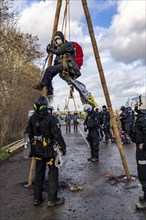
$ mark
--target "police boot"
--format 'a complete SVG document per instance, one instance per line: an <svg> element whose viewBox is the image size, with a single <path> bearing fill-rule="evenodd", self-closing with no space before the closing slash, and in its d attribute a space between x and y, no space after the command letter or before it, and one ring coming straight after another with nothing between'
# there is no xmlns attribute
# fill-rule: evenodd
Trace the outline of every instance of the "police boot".
<svg viewBox="0 0 146 220"><path fill-rule="evenodd" d="M100 160L97 158L93 158L92 157L91 162L98 162Z"/></svg>
<svg viewBox="0 0 146 220"><path fill-rule="evenodd" d="M51 81L47 84L47 88L48 92L47 90L47 95L52 96L53 96L53 90L54 90L52 85L52 81Z"/></svg>
<svg viewBox="0 0 146 220"><path fill-rule="evenodd" d="M43 195L42 198L39 200L34 200L34 206L40 206L43 202L45 199L45 197Z"/></svg>
<svg viewBox="0 0 146 220"><path fill-rule="evenodd" d="M37 90L42 91L43 87L40 83L33 86L33 88Z"/></svg>
<svg viewBox="0 0 146 220"><path fill-rule="evenodd" d="M144 200L136 204L136 208L139 209L146 209L146 199L144 199Z"/></svg>
<svg viewBox="0 0 146 220"><path fill-rule="evenodd" d="M52 207L58 205L64 204L65 200L64 198L58 198L54 201L48 201L48 207Z"/></svg>
<svg viewBox="0 0 146 220"><path fill-rule="evenodd" d="M140 196L139 195L139 200L140 202L144 201L144 195Z"/></svg>

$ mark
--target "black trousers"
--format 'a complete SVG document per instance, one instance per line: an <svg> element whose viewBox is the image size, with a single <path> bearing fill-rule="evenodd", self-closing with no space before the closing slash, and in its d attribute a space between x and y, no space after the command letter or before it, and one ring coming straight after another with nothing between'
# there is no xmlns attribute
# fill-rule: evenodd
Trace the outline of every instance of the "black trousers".
<svg viewBox="0 0 146 220"><path fill-rule="evenodd" d="M40 200L42 199L43 185L44 180L45 176L46 166L46 162L49 160L43 159L41 160L36 160L35 180L34 187L34 200ZM48 165L49 169L48 174L48 201L55 201L57 199L58 185L58 178L59 174L58 169L54 164L52 165Z"/></svg>
<svg viewBox="0 0 146 220"><path fill-rule="evenodd" d="M105 135L105 139L107 142L109 138L112 139L112 134L110 129L110 125L106 125L104 129Z"/></svg>
<svg viewBox="0 0 146 220"><path fill-rule="evenodd" d="M138 178L142 186L142 189L144 193L145 198L146 200L146 150L140 150L137 146L136 153L137 168L138 174Z"/></svg>
<svg viewBox="0 0 146 220"><path fill-rule="evenodd" d="M44 86L48 86L49 89L50 85L52 85L52 80L57 74L62 72L63 71L63 67L62 64L56 64L58 65L51 66L46 69L44 74L41 80L41 84L44 88Z"/></svg>
<svg viewBox="0 0 146 220"><path fill-rule="evenodd" d="M91 157L96 158L98 159L99 155L99 136L96 129L92 131L89 131L88 138L91 150Z"/></svg>

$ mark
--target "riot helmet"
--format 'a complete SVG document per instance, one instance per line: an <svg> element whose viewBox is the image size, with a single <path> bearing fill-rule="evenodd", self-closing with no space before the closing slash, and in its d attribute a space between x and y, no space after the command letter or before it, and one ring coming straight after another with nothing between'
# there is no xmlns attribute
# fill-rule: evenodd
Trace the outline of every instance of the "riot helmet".
<svg viewBox="0 0 146 220"><path fill-rule="evenodd" d="M146 96L140 96L139 99L140 99L139 104L139 110L146 110Z"/></svg>
<svg viewBox="0 0 146 220"><path fill-rule="evenodd" d="M91 112L92 110L92 106L88 104L85 104L84 108L84 112Z"/></svg>
<svg viewBox="0 0 146 220"><path fill-rule="evenodd" d="M48 103L48 99L46 97L43 96L39 97L39 98L35 103L34 101L34 105L33 105L35 110L38 111L42 111L46 109L47 109Z"/></svg>
<svg viewBox="0 0 146 220"><path fill-rule="evenodd" d="M123 110L121 111L125 110L125 106L121 106L120 110Z"/></svg>

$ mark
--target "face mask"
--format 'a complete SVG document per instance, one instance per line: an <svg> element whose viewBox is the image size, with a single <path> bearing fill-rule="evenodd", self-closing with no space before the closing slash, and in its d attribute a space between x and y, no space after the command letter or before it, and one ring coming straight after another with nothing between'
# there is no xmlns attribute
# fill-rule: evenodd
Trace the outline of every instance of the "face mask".
<svg viewBox="0 0 146 220"><path fill-rule="evenodd" d="M61 38L57 38L55 41L58 46L59 46L63 43Z"/></svg>

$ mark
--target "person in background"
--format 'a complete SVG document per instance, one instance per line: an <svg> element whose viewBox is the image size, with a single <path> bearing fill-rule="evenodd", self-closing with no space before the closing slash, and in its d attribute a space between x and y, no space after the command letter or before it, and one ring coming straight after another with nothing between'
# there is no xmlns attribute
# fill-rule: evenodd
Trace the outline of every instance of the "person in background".
<svg viewBox="0 0 146 220"><path fill-rule="evenodd" d="M75 111L73 118L74 133L75 132L79 131L78 130L78 127L79 119L78 115Z"/></svg>
<svg viewBox="0 0 146 220"><path fill-rule="evenodd" d="M126 134L126 136L129 141L129 143L133 143L132 142L130 138L131 129L132 129L134 121L134 111L130 108L132 107L129 107L121 106L121 109L119 109L123 112L120 114L120 118L122 126L122 132Z"/></svg>
<svg viewBox="0 0 146 220"><path fill-rule="evenodd" d="M99 161L99 135L98 130L100 126L100 120L99 116L94 110L91 105L87 104L84 107L84 111L87 115L85 120L84 123L84 130L85 132L88 131L88 135L87 138L86 138L89 143L91 151L91 157L87 159L89 160L87 161L95 162Z"/></svg>
<svg viewBox="0 0 146 220"><path fill-rule="evenodd" d="M99 112L99 107L95 107L94 109L100 119L100 128L98 129L100 140L101 142L103 140L104 136L104 135L102 127L102 114L100 110Z"/></svg>
<svg viewBox="0 0 146 220"><path fill-rule="evenodd" d="M66 133L70 132L69 133L72 131L71 130L71 117L70 112L69 110L65 117L66 127Z"/></svg>
<svg viewBox="0 0 146 220"><path fill-rule="evenodd" d="M102 107L101 119L102 117L101 122L102 120L102 127L104 131L105 135L105 142L108 143L110 138L112 143L114 140L114 139L111 132L110 119L110 115L106 106L104 104Z"/></svg>
<svg viewBox="0 0 146 220"><path fill-rule="evenodd" d="M31 144L32 156L36 158L35 180L34 183L34 205L39 207L44 200L43 191L43 184L45 176L46 166L47 165L49 169L48 174L48 207L50 207L63 204L65 200L64 198L60 198L56 195L58 195L58 183L59 173L58 168L55 164L56 153L54 149L54 142L58 143L60 151L62 152L62 156L66 154L66 145L62 136L61 132L60 125L57 118L48 112L48 101L46 97L42 96L34 103L34 107L35 111L34 114L30 118L28 124L28 134Z"/></svg>

